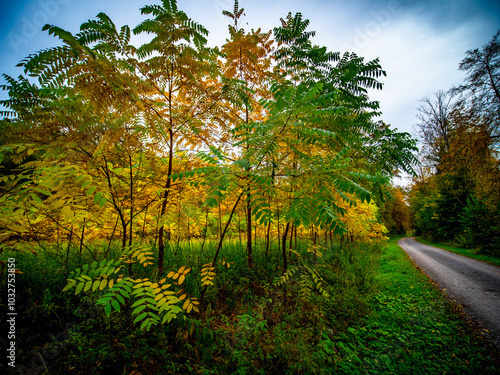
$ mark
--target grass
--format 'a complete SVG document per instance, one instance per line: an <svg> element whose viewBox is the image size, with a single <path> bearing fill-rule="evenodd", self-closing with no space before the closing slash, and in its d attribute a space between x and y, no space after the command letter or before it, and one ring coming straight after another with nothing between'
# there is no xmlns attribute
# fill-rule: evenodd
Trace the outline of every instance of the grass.
<svg viewBox="0 0 500 375"><path fill-rule="evenodd" d="M395 241L391 240L383 249L372 245L342 246L336 245L324 251L315 268L327 284L328 298L306 288L307 296L303 295L304 272L298 270L285 286L276 285L276 279L280 274L279 253L275 248L267 260L262 247L254 252L255 270L247 269L244 247L237 242L227 242L220 256L233 264L217 274L214 287L208 294L202 314L189 316L148 332L139 331L127 314L113 313L108 320L99 308L87 308L81 304L91 300L71 293L60 293L68 271L94 259L90 257L81 260L75 251L66 263L64 253L59 258L50 252L39 252L37 256L28 251L15 253L16 260L23 273L17 278L18 298L18 339L18 364L36 363L38 374L157 374L176 373L233 374L496 374L500 366L493 360L499 353L491 348L481 335L464 323L457 308L448 302L426 277L417 271ZM196 244L185 242L166 253L167 269L175 269L184 264L193 266L193 275L213 254L216 245L208 243L202 254ZM311 267L317 263L306 251L306 242L300 252ZM186 285L193 295L197 296L198 284L191 279ZM59 337L57 342L48 338L49 331ZM45 363L38 360L36 353L44 353ZM73 333L65 329L69 322L74 326ZM294 257L290 258L290 267L294 267ZM0 259L13 255L4 253Z"/></svg>
<svg viewBox="0 0 500 375"><path fill-rule="evenodd" d="M469 249L461 248L453 246L446 244L438 243L434 243L426 240L421 237L417 237L417 240L422 243L428 245L440 248L454 253L474 259L488 263L493 265L500 266L500 259L495 257L484 255L479 253L477 249Z"/></svg>
<svg viewBox="0 0 500 375"><path fill-rule="evenodd" d="M499 358L499 350L491 346L480 332L474 330L462 318L459 309L446 299L427 277L416 270L404 252L396 243L397 239L392 239L382 251L379 271L375 279L380 291L373 296L370 305L372 311L361 324L348 328L347 331L334 339L340 358L338 365L339 373L352 374L495 374L500 373Z"/></svg>

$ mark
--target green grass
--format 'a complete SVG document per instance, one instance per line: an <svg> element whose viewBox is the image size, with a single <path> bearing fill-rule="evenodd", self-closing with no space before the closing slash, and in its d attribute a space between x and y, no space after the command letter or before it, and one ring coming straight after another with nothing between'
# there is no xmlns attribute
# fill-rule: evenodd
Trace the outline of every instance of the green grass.
<svg viewBox="0 0 500 375"><path fill-rule="evenodd" d="M435 243L425 240L421 237L417 237L418 241L424 244L437 247L457 254L481 261L498 266L500 266L500 259L478 253L478 249L469 249L461 248L453 246L446 244L439 243Z"/></svg>
<svg viewBox="0 0 500 375"><path fill-rule="evenodd" d="M145 374L182 373L227 374L269 373L302 374L496 374L500 366L492 361L496 354L478 332L472 330L460 317L459 313L424 276L415 269L394 239L385 246L365 245L336 245L324 251L325 256L319 259L317 269L327 284L328 297L324 298L311 290L309 299L304 300L300 295L302 278L295 274L285 288L276 285L275 280L281 273L279 262L280 253L274 247L269 259L265 259L262 245L254 252L255 270L248 271L244 247L236 241L228 241L219 255L232 263L231 268L221 268L215 280L215 286L206 294L206 304L201 315L191 315L145 333L133 326L129 315L114 313L107 319L99 308L95 309L93 317L83 316L78 311L83 297L61 292L68 271L94 259L85 252L82 260L73 249L66 263L65 251L59 257L50 252L39 251L36 257L29 250L0 255L0 259L14 255L23 273L19 277L18 326L19 337L30 338L18 341L18 363L32 363L34 349L42 352L51 348L47 333L62 334L67 323L76 323L78 334L67 334L57 355L45 363L48 369L39 368L39 374L128 374L135 370ZM165 267L170 270L185 264L191 265L193 275L214 255L215 243L207 243L202 253L199 244L186 242L167 249ZM198 296L198 284L191 278L185 282L187 290ZM311 267L315 262L303 243L301 252ZM137 266L136 273L147 275L147 270ZM114 256L120 251L114 246L108 256ZM290 258L290 268L296 265L294 256ZM103 247L95 243L96 254Z"/></svg>
<svg viewBox="0 0 500 375"><path fill-rule="evenodd" d="M500 373L498 349L494 349L482 336L480 332L475 331L464 322L457 307L448 302L426 277L415 269L403 250L397 244L397 239L392 239L383 250L380 262L380 268L375 280L380 290L371 300L371 311L362 324L351 327L333 340L333 345L337 348L339 360L338 365L339 373L350 374L495 374Z"/></svg>

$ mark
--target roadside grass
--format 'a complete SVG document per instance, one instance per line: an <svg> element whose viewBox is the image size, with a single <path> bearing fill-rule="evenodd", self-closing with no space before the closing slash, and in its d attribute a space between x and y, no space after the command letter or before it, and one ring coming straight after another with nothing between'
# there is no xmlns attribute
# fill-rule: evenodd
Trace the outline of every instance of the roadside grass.
<svg viewBox="0 0 500 375"><path fill-rule="evenodd" d="M459 309L446 299L425 275L416 270L404 252L397 244L397 238L389 241L382 251L380 266L376 279L379 290L370 301L371 312L361 324L350 327L343 333L334 338L339 357L338 373L353 374L495 374L500 373L499 350L487 342L480 332L474 330L461 318Z"/></svg>
<svg viewBox="0 0 500 375"><path fill-rule="evenodd" d="M438 243L434 243L426 240L421 237L416 237L417 240L422 243L428 245L440 248L457 254L481 261L498 266L500 266L500 259L495 257L479 254L477 249L469 249L461 248L453 246L446 244Z"/></svg>

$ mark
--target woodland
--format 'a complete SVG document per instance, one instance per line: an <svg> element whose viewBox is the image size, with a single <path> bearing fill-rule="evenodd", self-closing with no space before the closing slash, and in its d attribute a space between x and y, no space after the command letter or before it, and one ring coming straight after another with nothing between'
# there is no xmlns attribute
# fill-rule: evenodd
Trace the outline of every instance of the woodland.
<svg viewBox="0 0 500 375"><path fill-rule="evenodd" d="M415 138L380 121L379 103L369 99L368 91L383 89L379 79L386 75L378 60L367 61L354 53L332 52L311 42L315 34L301 13L286 15L272 31L241 28L244 9L235 0L234 9L222 12L228 19L228 37L222 46L208 47L207 30L179 9L176 0L162 0L160 4L143 6L140 10L145 19L137 27L118 26L104 13L82 24L75 34L50 24L43 28L61 45L36 52L18 63L25 73L17 78L4 75L6 93L0 126L0 248L2 284L14 258L16 266L16 370L20 373L102 374L224 373L352 373L349 347L337 338L363 319L370 311L379 284L374 280L388 236L415 233L431 240L455 243L500 257L499 82L499 53L498 34L481 50L469 51L459 68L469 72L464 85L423 100L418 127L424 145L420 155ZM391 185L392 177L404 172L414 177L408 189ZM367 355L365 362L376 372L388 362ZM148 41L138 47L131 44L131 35L148 35ZM446 341L443 350L455 347ZM472 360L463 353L463 364Z"/></svg>
<svg viewBox="0 0 500 375"><path fill-rule="evenodd" d="M500 164L499 160L500 132L500 30L482 48L468 51L458 68L468 73L464 83L447 91L439 91L430 98L424 98L418 112L418 121L416 129L423 145L420 156L421 162L418 175L413 181L409 195L416 233L434 241L452 242L466 248L475 248L485 254L500 257Z"/></svg>

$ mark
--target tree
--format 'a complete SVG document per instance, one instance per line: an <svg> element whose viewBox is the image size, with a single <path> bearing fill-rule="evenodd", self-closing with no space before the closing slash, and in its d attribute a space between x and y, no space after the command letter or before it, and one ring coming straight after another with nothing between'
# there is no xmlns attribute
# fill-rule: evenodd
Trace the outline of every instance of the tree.
<svg viewBox="0 0 500 375"><path fill-rule="evenodd" d="M434 93L434 100L427 97L421 100L424 104L419 106L417 116L420 122L416 125L419 137L423 143L423 153L425 158L433 168L438 168L445 156L449 151L453 135L453 128L449 118L454 106L453 95L442 90Z"/></svg>
<svg viewBox="0 0 500 375"><path fill-rule="evenodd" d="M259 29L246 33L244 29L239 27L239 21L245 9L239 7L238 1L235 0L233 13L226 10L222 14L233 20L234 24L229 26L229 38L222 47L222 51L225 55L223 71L224 77L233 80L238 100L233 100L231 104L232 108L233 129L239 133L244 132L253 133L251 123L262 119L265 115L265 111L259 104L259 99L269 97L269 84L271 76L271 32L263 33ZM245 172L243 177L246 181L247 194L246 198L247 260L249 268L253 267L252 248L252 195L251 166L248 162L244 167ZM239 145L248 151L249 142Z"/></svg>
<svg viewBox="0 0 500 375"><path fill-rule="evenodd" d="M483 48L466 51L466 56L459 65L459 69L468 73L464 84L459 87L455 90L464 93L470 93L473 101L480 111L495 119L490 130L490 135L497 140L500 138L500 38L500 29Z"/></svg>

